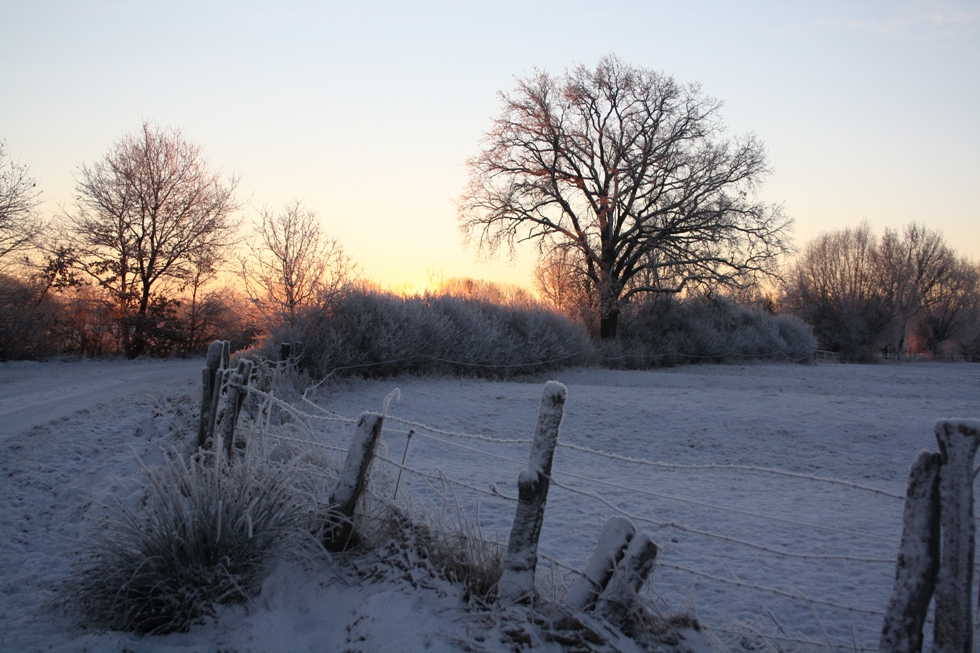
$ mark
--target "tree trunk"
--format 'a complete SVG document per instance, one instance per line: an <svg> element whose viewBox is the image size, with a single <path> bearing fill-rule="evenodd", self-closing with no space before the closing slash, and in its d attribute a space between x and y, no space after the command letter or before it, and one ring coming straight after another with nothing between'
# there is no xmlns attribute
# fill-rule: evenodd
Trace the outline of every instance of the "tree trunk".
<svg viewBox="0 0 980 653"><path fill-rule="evenodd" d="M617 331L619 311L614 311L600 317L600 337L602 340L613 339L616 337Z"/></svg>

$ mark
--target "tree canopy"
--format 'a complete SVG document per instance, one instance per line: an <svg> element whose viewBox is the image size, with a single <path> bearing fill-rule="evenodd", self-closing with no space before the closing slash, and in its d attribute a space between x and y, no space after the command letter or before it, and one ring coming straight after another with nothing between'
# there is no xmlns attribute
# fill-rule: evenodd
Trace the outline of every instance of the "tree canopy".
<svg viewBox="0 0 980 653"><path fill-rule="evenodd" d="M571 251L582 276L590 281L597 295L602 337L615 336L619 310L633 295L643 292L679 292L690 284L739 284L748 275L774 272L776 257L787 250L786 234L791 221L777 208L755 198L757 187L768 172L764 147L752 134L728 139L719 115L720 103L704 95L698 85L683 85L668 76L649 69L631 66L611 55L602 58L593 70L580 65L557 77L542 71L518 80L515 91L500 94L502 108L485 137L483 150L467 162L471 179L458 204L462 231L491 253L524 240L536 241L543 256L563 248Z"/></svg>
<svg viewBox="0 0 980 653"><path fill-rule="evenodd" d="M200 146L188 141L178 129L158 127L146 121L136 133L128 134L111 146L101 162L79 167L73 211L66 216L76 264L117 301L123 349L132 357L143 352L146 336L152 326L149 313L154 306L165 307L166 298L153 296L162 285L188 283L197 268L231 240L236 225L230 216L238 207L234 195L237 179L226 179L211 167Z"/></svg>
<svg viewBox="0 0 980 653"><path fill-rule="evenodd" d="M9 157L4 140L0 142L0 259L15 252L29 248L43 229L43 223L35 211L40 203L40 192L27 166L14 163Z"/></svg>

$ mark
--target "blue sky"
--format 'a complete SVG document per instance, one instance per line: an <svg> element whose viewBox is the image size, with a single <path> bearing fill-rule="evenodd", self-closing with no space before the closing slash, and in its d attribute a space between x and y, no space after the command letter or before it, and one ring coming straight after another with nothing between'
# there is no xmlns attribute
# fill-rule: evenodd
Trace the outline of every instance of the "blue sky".
<svg viewBox="0 0 980 653"><path fill-rule="evenodd" d="M274 2L63 2L0 0L0 133L14 159L30 165L52 214L70 202L77 166L99 160L111 143L146 120L180 127L190 139L202 144L215 166L240 175L247 218L297 198L317 210L325 226L361 264L365 275L387 284L422 284L430 275L471 276L528 285L534 252L519 252L516 261L483 262L461 244L453 202L466 184L465 159L478 151L480 139L498 108L496 93L536 67L556 73L579 63L591 65L604 53L702 85L706 94L724 101L723 117L733 133L754 132L767 146L773 172L760 193L795 219L797 246L821 232L868 221L878 229L918 221L942 230L957 250L980 259L980 5L976 2L585 2Z"/></svg>

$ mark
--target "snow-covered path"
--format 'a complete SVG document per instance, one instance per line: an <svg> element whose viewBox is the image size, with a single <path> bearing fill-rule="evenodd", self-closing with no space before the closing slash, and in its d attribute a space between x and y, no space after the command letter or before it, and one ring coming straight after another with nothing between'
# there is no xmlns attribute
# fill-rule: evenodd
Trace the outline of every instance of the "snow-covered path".
<svg viewBox="0 0 980 653"><path fill-rule="evenodd" d="M159 361L139 360L135 361L17 362L0 364L0 441L17 432L117 399L141 394L158 393L177 388L190 387L198 380L202 361L197 359Z"/></svg>

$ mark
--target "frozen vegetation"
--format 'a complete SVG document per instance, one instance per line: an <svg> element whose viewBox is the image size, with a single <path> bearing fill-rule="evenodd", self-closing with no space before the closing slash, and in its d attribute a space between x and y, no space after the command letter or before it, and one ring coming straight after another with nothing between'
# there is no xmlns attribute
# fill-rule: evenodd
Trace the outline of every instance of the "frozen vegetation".
<svg viewBox="0 0 980 653"><path fill-rule="evenodd" d="M538 548L536 590L543 605L562 600L586 605L595 599L576 571L585 569L591 586L611 573L601 551L656 546L655 563L641 594L648 609L683 624L699 623L702 631L676 643L679 649L730 651L875 650L895 576L908 471L921 450L938 451L933 428L937 417L976 418L980 412L980 376L971 364L904 363L872 366L767 364L694 366L646 371L573 368L511 382L429 376L339 381L297 407L317 420L271 419L270 433L323 446L322 470L339 474L338 451L349 446L362 411L387 411L372 487L390 495L403 454L406 458L398 498L428 525L387 541L379 528L370 533L374 555L325 555L300 540L274 552L241 603L218 604L185 632L146 636L74 626L72 612L53 605L82 548L101 537L110 511L131 507L157 473L175 465L169 454L195 442L201 362L3 363L0 373L0 650L111 651L326 651L562 649L562 642L515 608L472 609L479 584L452 582L442 573L456 546L471 547L473 536L506 543L545 383L554 378L568 389ZM636 648L629 640L606 639L611 650ZM454 532L457 539L436 541L428 529ZM401 397L383 405L395 387Z"/></svg>

